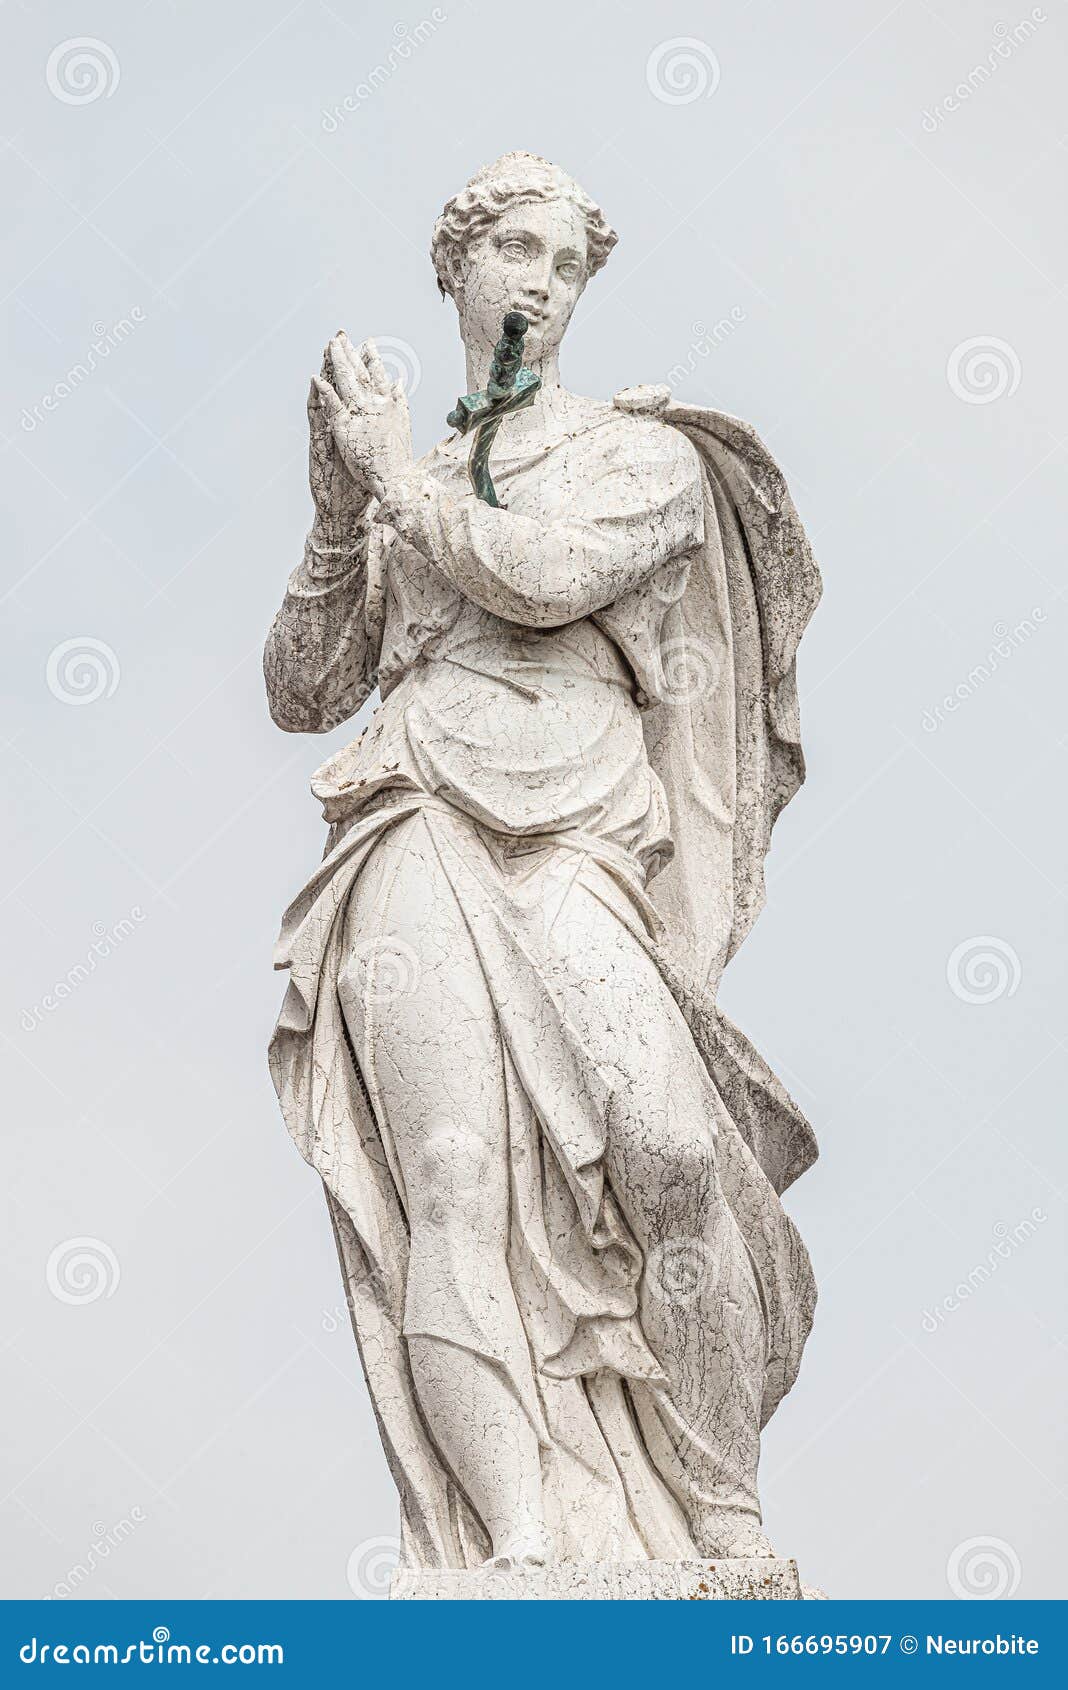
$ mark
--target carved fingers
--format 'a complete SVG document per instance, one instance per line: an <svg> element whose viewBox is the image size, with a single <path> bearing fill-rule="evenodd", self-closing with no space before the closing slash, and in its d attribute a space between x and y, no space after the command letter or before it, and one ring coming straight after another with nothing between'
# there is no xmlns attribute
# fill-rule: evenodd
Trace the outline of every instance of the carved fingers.
<svg viewBox="0 0 1068 1690"><path fill-rule="evenodd" d="M330 386L341 403L350 408L378 410L396 400L400 385L391 383L373 340L368 339L355 348L343 329L329 343L320 380Z"/></svg>
<svg viewBox="0 0 1068 1690"><path fill-rule="evenodd" d="M335 439L333 419L339 408L344 410L332 380L336 374L331 342L324 350L320 374L311 380L307 403L309 430L309 476L311 491L320 521L328 524L349 522L364 506L369 489L350 469Z"/></svg>
<svg viewBox="0 0 1068 1690"><path fill-rule="evenodd" d="M358 350L372 385L377 393L385 397L392 397L394 390L380 357L373 339L367 339Z"/></svg>
<svg viewBox="0 0 1068 1690"><path fill-rule="evenodd" d="M393 473L407 465L411 458L410 425L406 400L400 383L391 383L372 340L355 348L343 330L329 342L322 375L312 380L319 411L329 426L338 451L352 478L378 492Z"/></svg>

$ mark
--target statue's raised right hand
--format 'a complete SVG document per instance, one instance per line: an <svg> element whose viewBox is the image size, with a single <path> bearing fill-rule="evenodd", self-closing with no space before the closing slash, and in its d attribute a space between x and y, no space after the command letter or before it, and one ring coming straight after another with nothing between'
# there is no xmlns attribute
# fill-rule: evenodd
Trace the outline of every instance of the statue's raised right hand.
<svg viewBox="0 0 1068 1690"><path fill-rule="evenodd" d="M362 513L369 497L369 489L357 483L346 467L336 444L330 419L323 405L316 378L312 379L308 395L307 410L309 426L309 483L316 510L317 526L333 539L340 539ZM319 380L330 381L334 375L330 343L324 351Z"/></svg>
<svg viewBox="0 0 1068 1690"><path fill-rule="evenodd" d="M329 344L334 381L317 377L315 385L322 409L331 426L336 449L354 482L382 498L388 481L411 463L411 426L406 399L401 382L391 382L371 339L355 349L342 330Z"/></svg>

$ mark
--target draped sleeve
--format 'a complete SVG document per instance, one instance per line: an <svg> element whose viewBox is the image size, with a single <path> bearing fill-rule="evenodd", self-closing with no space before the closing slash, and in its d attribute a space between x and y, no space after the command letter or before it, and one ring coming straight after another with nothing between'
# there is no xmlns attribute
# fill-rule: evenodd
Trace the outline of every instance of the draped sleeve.
<svg viewBox="0 0 1068 1690"><path fill-rule="evenodd" d="M382 627L382 587L385 532L364 516L341 532L323 535L314 530L305 542L303 559L289 579L285 596L269 633L264 652L264 674L272 718L284 731L324 733L353 717L376 686Z"/></svg>
<svg viewBox="0 0 1068 1690"><path fill-rule="evenodd" d="M700 462L689 440L657 425L631 419L623 452L614 433L597 437L557 514L547 520L491 506L469 494L457 496L419 466L392 482L376 515L445 575L465 598L504 620L535 628L560 626L597 612L650 579L665 562L691 552L702 543L704 516Z"/></svg>

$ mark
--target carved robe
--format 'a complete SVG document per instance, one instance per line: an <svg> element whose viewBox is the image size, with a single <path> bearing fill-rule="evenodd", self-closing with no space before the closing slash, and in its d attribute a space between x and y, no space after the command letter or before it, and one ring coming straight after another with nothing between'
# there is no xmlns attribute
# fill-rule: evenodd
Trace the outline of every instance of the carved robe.
<svg viewBox="0 0 1068 1690"><path fill-rule="evenodd" d="M321 732L354 715L378 684L383 701L365 734L318 770L312 786L331 825L324 861L285 915L275 963L291 977L271 1049L271 1069L289 1131L325 1185L357 1341L401 1505L407 1565L475 1566L489 1553L483 1526L435 1447L413 1390L405 1338L418 1331L478 1352L500 1368L539 1435L548 1523L565 1560L692 1557L686 1446L709 1433L689 1422L642 1324L641 1291L652 1266L628 1222L628 1193L615 1188L606 1152L614 1100L641 1080L642 1027L584 1016L562 938L577 906L601 936L595 955L621 958L619 993L634 992L677 1073L695 1063L717 1176L760 1301L761 1387L730 1412L763 1425L796 1377L816 1298L808 1258L779 1196L817 1155L811 1130L770 1069L715 1004L718 978L763 904L763 862L775 818L804 778L793 666L798 642L819 594L819 577L780 472L752 430L730 417L670 403L667 390L633 389L598 411L587 428L533 450L495 448L493 475L506 510L497 512L469 495L462 441L439 445L369 511L354 558L338 564L305 552L267 645L266 669L274 716L287 728ZM507 1271L524 1341L498 1320L500 1297L466 1262L435 1281L411 1258L408 1199L374 1040L397 1000L432 962L389 916L391 861L415 849L463 922L501 1072L501 1155L508 1160ZM751 1479L723 1448L720 1490L755 1508Z"/></svg>

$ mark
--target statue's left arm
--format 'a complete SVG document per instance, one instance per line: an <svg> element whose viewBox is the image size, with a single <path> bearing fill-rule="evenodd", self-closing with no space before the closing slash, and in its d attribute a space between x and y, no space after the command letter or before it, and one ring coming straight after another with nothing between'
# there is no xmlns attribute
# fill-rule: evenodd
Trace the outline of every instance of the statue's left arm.
<svg viewBox="0 0 1068 1690"><path fill-rule="evenodd" d="M703 503L700 465L692 446L678 433L651 422L635 429L633 442L608 442L612 456L602 467L591 463L588 476L577 475L575 494L566 515L550 522L492 506L472 496L456 498L418 467L390 480L377 515L446 575L466 598L503 619L534 627L558 626L593 614L635 587L667 559L694 550L703 538Z"/></svg>

